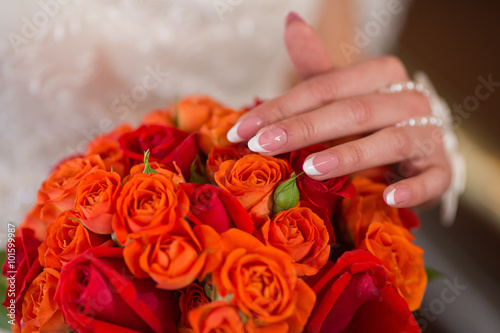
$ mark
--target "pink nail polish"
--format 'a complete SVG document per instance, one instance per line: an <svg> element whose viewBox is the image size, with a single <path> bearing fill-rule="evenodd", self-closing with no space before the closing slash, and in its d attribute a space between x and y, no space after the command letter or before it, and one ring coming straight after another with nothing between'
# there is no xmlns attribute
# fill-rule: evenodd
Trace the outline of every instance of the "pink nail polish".
<svg viewBox="0 0 500 333"><path fill-rule="evenodd" d="M263 119L257 116L253 116L246 119L238 123L230 129L227 135L227 138L230 142L235 143L246 141L255 135L256 132L266 124Z"/></svg>
<svg viewBox="0 0 500 333"><path fill-rule="evenodd" d="M285 19L286 25L288 25L293 22L296 21L298 21L305 22L305 21L300 15L293 11L289 11L287 14Z"/></svg>
<svg viewBox="0 0 500 333"><path fill-rule="evenodd" d="M254 136L258 130L264 126L264 122L263 119L257 116L253 116L246 119L242 121L240 125L238 126L237 133L242 139L247 140Z"/></svg>
<svg viewBox="0 0 500 333"><path fill-rule="evenodd" d="M398 187L400 188L394 189L387 194L386 199L387 204L392 205L398 205L403 203L410 199L410 192L407 188L403 187Z"/></svg>
<svg viewBox="0 0 500 333"><path fill-rule="evenodd" d="M276 127L265 131L260 135L258 139L258 143L260 147L267 151L272 152L277 150L285 145L287 141L287 134L282 128Z"/></svg>
<svg viewBox="0 0 500 333"><path fill-rule="evenodd" d="M337 167L338 163L338 158L332 153L328 152L324 152L316 155L312 158L308 158L304 163L303 168L306 173L311 176L316 176L325 174L333 170Z"/></svg>

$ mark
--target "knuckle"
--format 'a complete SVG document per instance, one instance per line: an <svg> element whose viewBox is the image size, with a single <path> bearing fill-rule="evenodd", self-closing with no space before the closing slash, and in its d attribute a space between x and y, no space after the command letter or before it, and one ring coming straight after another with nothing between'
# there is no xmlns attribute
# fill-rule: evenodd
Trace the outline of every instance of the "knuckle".
<svg viewBox="0 0 500 333"><path fill-rule="evenodd" d="M338 94L338 89L337 85L334 80L326 76L324 77L317 77L313 79L304 82L306 89L311 96L316 100L322 103L326 103L333 100Z"/></svg>
<svg viewBox="0 0 500 333"><path fill-rule="evenodd" d="M356 144L351 146L351 149L349 162L353 164L355 166L359 166L364 164L364 163L367 159L367 152L359 145Z"/></svg>
<svg viewBox="0 0 500 333"><path fill-rule="evenodd" d="M372 110L369 105L366 101L359 98L350 98L345 101L346 105L352 116L354 123L358 125L362 125L366 123L371 119L372 115Z"/></svg>
<svg viewBox="0 0 500 333"><path fill-rule="evenodd" d="M315 141L316 138L318 133L317 128L311 120L306 117L298 117L297 119L302 139L306 141L307 142Z"/></svg>
<svg viewBox="0 0 500 333"><path fill-rule="evenodd" d="M279 120L286 119L289 107L287 102L282 98L279 98L275 100L272 110L273 116L273 118Z"/></svg>

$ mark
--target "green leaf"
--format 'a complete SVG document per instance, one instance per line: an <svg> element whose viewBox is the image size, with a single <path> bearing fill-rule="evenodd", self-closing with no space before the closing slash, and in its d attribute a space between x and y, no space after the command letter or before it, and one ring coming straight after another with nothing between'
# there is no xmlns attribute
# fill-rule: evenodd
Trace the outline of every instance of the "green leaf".
<svg viewBox="0 0 500 333"><path fill-rule="evenodd" d="M210 183L208 179L205 175L205 168L201 160L201 158L199 154L197 154L195 159L192 163L190 167L190 178L189 182L192 183L203 184ZM199 168L200 172L197 172Z"/></svg>
<svg viewBox="0 0 500 333"><path fill-rule="evenodd" d="M249 319L249 317L244 313L240 310L238 310L238 313L243 324L246 324Z"/></svg>
<svg viewBox="0 0 500 333"><path fill-rule="evenodd" d="M6 260L6 254L5 250L1 250L0 253L0 264L2 267L5 262Z"/></svg>
<svg viewBox="0 0 500 333"><path fill-rule="evenodd" d="M296 178L303 174L295 175L295 173L292 173L291 178L283 182L275 189L273 197L274 199L273 209L273 213L276 214L284 210L290 209L296 206L300 200L300 196L298 188L296 182Z"/></svg>
<svg viewBox="0 0 500 333"><path fill-rule="evenodd" d="M428 279L429 282L442 278L445 276L444 274L432 268L426 267L425 269Z"/></svg>
<svg viewBox="0 0 500 333"><path fill-rule="evenodd" d="M145 166L143 172L143 173L148 174L155 174L158 172L156 171L150 167L149 162L149 157L150 153L149 148L144 154L144 162Z"/></svg>
<svg viewBox="0 0 500 333"><path fill-rule="evenodd" d="M76 221L81 224L84 228L86 228L84 224L82 223L80 219L75 218L71 217L68 217L68 219L75 221Z"/></svg>
<svg viewBox="0 0 500 333"><path fill-rule="evenodd" d="M232 300L234 296L234 294L229 294L224 297L217 292L215 291L215 296L214 301L221 301L221 300L229 303ZM215 288L213 289L215 290Z"/></svg>
<svg viewBox="0 0 500 333"><path fill-rule="evenodd" d="M210 284L205 284L204 287L204 292L206 296L210 299L212 299L213 293L215 287L211 287L213 286Z"/></svg>

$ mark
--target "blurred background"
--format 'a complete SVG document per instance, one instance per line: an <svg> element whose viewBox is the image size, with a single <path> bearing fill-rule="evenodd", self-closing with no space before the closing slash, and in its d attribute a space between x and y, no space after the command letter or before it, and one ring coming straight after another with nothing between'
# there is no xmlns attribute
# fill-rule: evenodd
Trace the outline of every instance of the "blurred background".
<svg viewBox="0 0 500 333"><path fill-rule="evenodd" d="M411 2L406 22L394 51L404 60L410 70L421 69L428 73L440 93L448 102L453 111L462 151L467 161L467 184L465 192L461 199L455 223L447 228L440 225L438 211L429 211L422 214L424 222L417 236L417 242L426 250L425 257L427 265L444 273L450 281L457 280L465 289L457 292L457 298L448 303L443 298L444 290L449 287L440 278L430 283L423 304L424 311L416 312L425 332L500 332L500 262L498 258L500 251L500 132L498 128L500 121L500 37L499 2L484 0L474 2L461 0L420 0ZM497 86L491 88L487 97L480 99L477 92L485 93L482 77L497 82Z"/></svg>
<svg viewBox="0 0 500 333"><path fill-rule="evenodd" d="M364 57L392 53L402 58L410 73L420 69L428 74L438 91L451 106L461 147L467 163L467 187L461 199L455 223L449 228L440 224L438 208L421 212L423 222L415 241L425 249L426 264L443 275L429 284L422 308L415 315L424 332L500 332L500 148L499 112L500 98L500 3L492 0L467 1L463 0L252 0L157 0L146 3L132 0L88 1L36 0L7 0L0 14L0 195L1 227L0 246L4 246L7 222L19 224L35 200L38 187L56 161L70 154L81 152L88 140L123 121L135 123L149 110L166 106L177 96L195 93L207 93L234 107L249 104L256 95L265 98L274 97L290 86L290 69L282 39L284 14L289 10L297 11L319 30L337 63L342 65ZM359 34L378 25L377 30L371 32L366 45L359 45ZM144 77L154 78L158 84L152 89L144 89ZM380 14L391 9L390 22L386 25Z"/></svg>

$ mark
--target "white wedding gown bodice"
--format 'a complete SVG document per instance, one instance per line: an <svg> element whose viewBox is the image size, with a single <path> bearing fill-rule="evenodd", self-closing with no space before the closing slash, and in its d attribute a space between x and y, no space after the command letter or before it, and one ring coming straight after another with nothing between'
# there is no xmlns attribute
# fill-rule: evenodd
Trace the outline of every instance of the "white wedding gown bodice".
<svg viewBox="0 0 500 333"><path fill-rule="evenodd" d="M229 106L238 107L251 102L255 96L266 98L276 96L286 87L287 71L290 67L282 40L284 15L289 10L295 10L311 22L315 22L321 0L254 0L250 1L234 0L161 0L152 1L48 0L37 2L21 0L3 6L0 15L0 30L5 38L0 40L0 205L3 226L8 222L20 223L24 214L34 202L39 185L47 176L52 165L65 156L83 151L86 142L122 122L137 123L144 113L154 108L166 106L177 96L198 93L210 94Z"/></svg>

